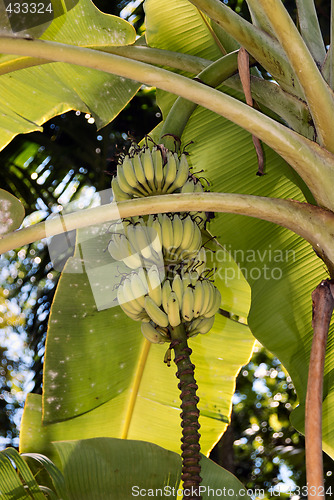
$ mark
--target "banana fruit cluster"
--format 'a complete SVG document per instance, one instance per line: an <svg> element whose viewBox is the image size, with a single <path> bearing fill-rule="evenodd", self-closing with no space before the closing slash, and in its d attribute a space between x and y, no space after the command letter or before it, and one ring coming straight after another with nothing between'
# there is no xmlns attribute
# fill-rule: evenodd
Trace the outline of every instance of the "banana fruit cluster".
<svg viewBox="0 0 334 500"><path fill-rule="evenodd" d="M112 183L113 197L114 201L122 201L133 198L150 196L161 194L169 194L177 192L203 192L203 188L201 184L197 179L190 176L188 161L184 153L179 159L177 154L168 150L164 156L160 149L155 146L151 150L146 147L134 153L132 157L126 155L121 163L117 167L117 176L113 178Z"/></svg>
<svg viewBox="0 0 334 500"><path fill-rule="evenodd" d="M186 262L196 257L200 250L202 242L201 232L197 224L189 214L181 217L177 214L170 215L164 214L158 215L150 215L147 220L139 217L134 224L132 220L126 220L121 224L114 224L111 231L112 233L108 248L111 255L115 260L123 261L126 266L132 269L135 269L142 266L146 268L154 264L159 265L162 259L168 264L172 262L176 263L181 262Z"/></svg>
<svg viewBox="0 0 334 500"><path fill-rule="evenodd" d="M142 333L149 341L156 343L170 342L168 327L177 327L182 322L185 326L188 337L206 333L210 330L214 322L214 317L220 306L221 300L220 292L208 279L200 277L197 272L175 274L173 279L165 279L162 284L157 266L152 266L146 274L142 268L137 271L133 271L122 283L118 289L118 300L121 307L126 314L134 320L142 322Z"/></svg>
<svg viewBox="0 0 334 500"><path fill-rule="evenodd" d="M140 321L143 335L153 343L171 342L170 330L183 323L188 337L206 333L210 330L221 302L221 294L207 277L205 249L202 245L201 228L204 224L205 213L201 212L188 212L177 214L160 214L126 219L120 224L113 224L108 250L114 259L122 262L133 271L124 276L118 288L117 296L118 302L125 313L135 321ZM143 148L138 150L134 146L117 167L117 176L112 180L113 198L117 201L162 194L203 192L203 185L190 171L186 155L179 156L163 147Z"/></svg>

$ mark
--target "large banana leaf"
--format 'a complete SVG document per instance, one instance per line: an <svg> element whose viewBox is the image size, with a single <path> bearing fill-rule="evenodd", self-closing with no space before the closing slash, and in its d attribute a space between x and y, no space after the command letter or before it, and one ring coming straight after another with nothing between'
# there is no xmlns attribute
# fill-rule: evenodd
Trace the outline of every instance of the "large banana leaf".
<svg viewBox="0 0 334 500"><path fill-rule="evenodd" d="M130 319L113 303L114 263L106 249L110 238L106 225L99 228L92 239L92 230L88 228L80 233L75 255L67 262L58 286L52 307L47 340L44 376L43 409L43 432L46 440L76 439L82 437L110 436L151 441L174 451L180 451L180 426L179 395L174 367L168 367L162 362L168 345L150 345L140 333L140 324ZM192 358L196 366L196 377L199 387L202 437L201 442L203 452L207 454L224 430L229 417L236 376L242 365L246 363L251 353L254 341L247 326L217 314L214 326L210 334L192 339L190 343L193 350ZM247 316L250 298L248 287L234 262L229 261L236 277L222 288L222 306L239 315ZM31 425L26 424L31 409L28 401L23 419L21 434L21 446L24 450L37 451L36 444L42 445L32 438ZM79 256L84 258L86 272L79 272L81 263ZM39 417L35 433L39 433ZM60 424L55 422L71 419Z"/></svg>
<svg viewBox="0 0 334 500"><path fill-rule="evenodd" d="M220 215L208 226L239 264L252 288L252 304L248 323L255 337L280 359L293 379L301 405L304 406L310 349L312 339L311 316L312 311L311 292L321 280L327 277L323 264L316 256L309 244L289 231L266 222L235 215ZM306 201L301 190L307 193L307 189L289 166L270 149L265 147L267 175L258 178L255 174L257 170L256 157L250 135L235 125L209 111L198 108L190 119L182 137L183 144L194 141L187 149L196 172L204 168L204 175L210 183L210 190L218 192L233 192L281 198L290 198ZM196 55L201 42L195 30L189 29L189 19L185 14L186 4L185 0L173 0L173 21L166 15L160 20L159 34L153 29L147 31L148 43L171 50L178 44L178 48ZM333 400L334 388L334 326L332 322L327 347L324 384L323 429L324 449L333 456L334 452ZM154 26L158 8L169 8L171 0L149 0L146 5L147 25ZM174 97L165 94L159 103L165 116ZM293 420L299 430L303 432L303 420L299 409L297 417ZM172 34L172 28L184 36L176 42Z"/></svg>
<svg viewBox="0 0 334 500"><path fill-rule="evenodd" d="M0 60L0 106L1 110L0 121L0 150L16 135L42 129L38 126L54 116L73 109L91 113L98 127L106 125L123 109L140 87L139 83L109 74L77 66L60 63L55 63L18 70L7 74L1 74L21 59L15 56L1 55ZM123 19L105 14L98 10L90 0L80 0L75 6L64 15L56 18L44 31L42 39L81 46L101 46L124 45L134 43L136 34L133 27ZM5 16L1 16L4 23Z"/></svg>
<svg viewBox="0 0 334 500"><path fill-rule="evenodd" d="M101 439L95 439L65 442L56 442L55 446L61 458L69 500L94 500L119 498L123 500L132 499L137 496L148 496L157 498L161 496L167 496L176 499L180 486L181 466L181 460L178 455L150 443L135 441L127 441L107 438ZM243 485L231 474L202 455L201 464L203 481L201 485L203 500L212 497L212 491L224 491L223 497L244 498L249 499Z"/></svg>
<svg viewBox="0 0 334 500"><path fill-rule="evenodd" d="M0 478L0 498L44 500L46 492L50 500L106 500L116 498L124 500L139 496L166 496L176 499L182 492L180 483L181 471L181 459L179 455L147 442L130 441L108 438L94 438L96 439L55 442L53 447L57 453L60 470L44 455L31 453L20 455L14 448L8 448L0 452L1 473ZM203 479L201 486L202 499L209 498L214 491L218 496L249 499L244 487L237 478L202 455L201 460L201 475Z"/></svg>
<svg viewBox="0 0 334 500"><path fill-rule="evenodd" d="M124 500L139 496L181 498L181 459L179 455L164 449L151 443L107 438L96 438L70 441L55 442L53 447L57 452L58 461L62 471L57 469L45 456L34 454L23 455L35 476L42 482L41 470L45 469L53 479L53 484L49 482L50 488L55 489L62 500L94 500L120 498ZM214 494L220 497L232 497L236 499L249 498L243 485L236 477L202 455L201 460L201 475L203 479L201 486L202 499L207 499ZM13 487L9 492L13 493L17 479L16 470L8 463L6 473L0 481L0 493L2 484ZM14 452L17 463L27 469L27 466L15 450L6 450L2 453Z"/></svg>
<svg viewBox="0 0 334 500"><path fill-rule="evenodd" d="M8 192L0 188L0 236L5 234L18 228L21 224L23 220L25 212L24 208L21 202L14 196Z"/></svg>

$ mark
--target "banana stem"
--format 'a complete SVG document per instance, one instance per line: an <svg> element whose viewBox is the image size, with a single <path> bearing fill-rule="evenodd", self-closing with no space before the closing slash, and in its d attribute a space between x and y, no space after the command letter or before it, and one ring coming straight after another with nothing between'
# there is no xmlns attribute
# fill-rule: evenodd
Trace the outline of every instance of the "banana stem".
<svg viewBox="0 0 334 500"><path fill-rule="evenodd" d="M159 141L163 143L167 147L169 147L170 138L169 137L162 139L165 134L171 134L180 138L190 117L196 108L197 104L182 97L178 97L174 103L163 123ZM212 87L216 87L233 75L238 72L238 50L224 56L211 64L198 74L197 73L196 79Z"/></svg>
<svg viewBox="0 0 334 500"><path fill-rule="evenodd" d="M176 377L180 380L178 387L181 391L180 395L182 412L180 416L182 420L182 443L181 447L182 453L182 477L184 494L183 499L190 500L197 500L202 499L199 490L199 486L202 480L200 474L201 468L200 463L200 445L199 443L200 435L198 431L200 425L198 421L199 417L199 412L197 405L199 399L195 392L198 388L194 375L194 370L195 366L191 363L190 356L192 352L188 345L184 325L181 323L178 327L170 328L170 333L172 341L170 345L171 349L174 349L175 355L174 361L177 367Z"/></svg>
<svg viewBox="0 0 334 500"><path fill-rule="evenodd" d="M275 38L244 19L229 7L219 0L189 0L192 4L206 14L231 36L242 46L268 71L281 86L285 90L301 98L304 97L301 89L296 79L294 72L287 59L283 49Z"/></svg>
<svg viewBox="0 0 334 500"><path fill-rule="evenodd" d="M322 76L313 58L290 16L281 1L273 0L257 0L257 2L263 10L273 28L274 31L285 52L302 88L317 130L321 145L325 147L329 152L334 153L334 133L333 126L334 104L334 94ZM316 94L314 91L315 87L317 90Z"/></svg>

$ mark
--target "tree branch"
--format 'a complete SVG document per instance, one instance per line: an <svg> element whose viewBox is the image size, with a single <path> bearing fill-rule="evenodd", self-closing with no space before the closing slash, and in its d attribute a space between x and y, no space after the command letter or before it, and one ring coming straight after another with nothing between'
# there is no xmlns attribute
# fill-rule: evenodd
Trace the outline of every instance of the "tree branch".
<svg viewBox="0 0 334 500"><path fill-rule="evenodd" d="M326 263L332 276L334 277L334 249L333 244L334 224L334 214L317 206L290 200L286 200L241 194L219 193L210 193L174 194L146 197L101 206L72 213L13 232L3 236L0 240L0 254L46 237L63 233L75 229L133 216L159 213L197 211L200 206L201 211L232 213L254 217L275 223L291 230L302 237L310 243L318 254Z"/></svg>

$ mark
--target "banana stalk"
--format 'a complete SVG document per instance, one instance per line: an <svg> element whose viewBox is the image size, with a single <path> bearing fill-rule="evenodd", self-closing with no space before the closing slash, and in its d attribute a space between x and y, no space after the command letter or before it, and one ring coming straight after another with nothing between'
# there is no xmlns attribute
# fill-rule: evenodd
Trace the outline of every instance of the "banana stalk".
<svg viewBox="0 0 334 500"><path fill-rule="evenodd" d="M182 443L181 447L182 453L182 476L183 486L184 490L188 489L193 491L194 495L191 497L199 499L203 498L199 494L199 486L202 480L200 474L201 470L200 461L200 446L199 441L200 435L198 431L200 426L198 421L199 413L197 406L199 399L196 393L198 387L194 375L194 366L191 362L190 357L192 350L188 347L185 329L182 323L174 328L170 328L170 334L172 341L169 348L174 349L175 356L174 361L177 368L176 376L180 381L178 385L180 390L181 408L182 412L180 416L182 421ZM189 498L184 496L184 499Z"/></svg>

